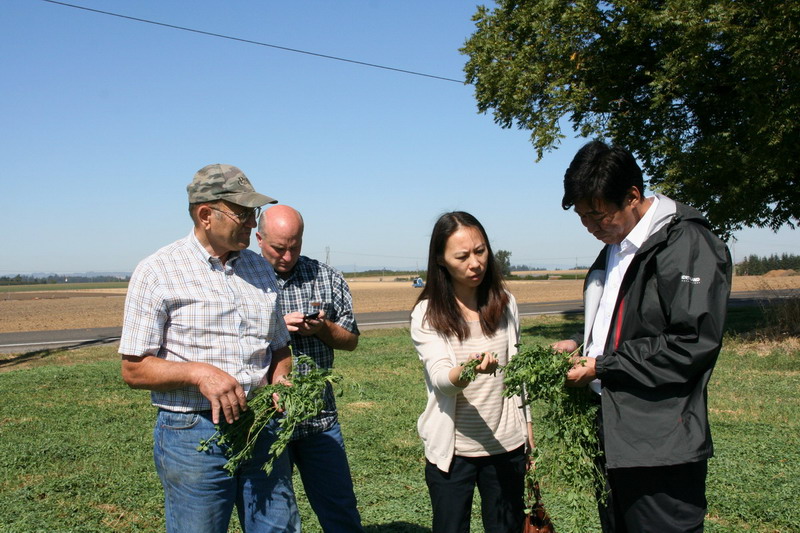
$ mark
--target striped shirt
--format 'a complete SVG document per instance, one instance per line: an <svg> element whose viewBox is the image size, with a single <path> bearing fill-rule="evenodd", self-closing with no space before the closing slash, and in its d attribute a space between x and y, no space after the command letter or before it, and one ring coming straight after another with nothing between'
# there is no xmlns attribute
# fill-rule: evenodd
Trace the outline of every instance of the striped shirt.
<svg viewBox="0 0 800 533"><path fill-rule="evenodd" d="M309 312L309 302L319 302L327 320L332 322L353 333L359 334L353 311L352 298L349 288L342 274L328 265L319 261L301 255L288 278L277 280L280 287L280 306L284 313L301 312ZM307 355L322 369L332 369L334 362L334 350L315 336L305 336L295 333L291 333L291 344L294 356ZM304 422L297 428L294 434L295 439L318 433L329 429L337 420L336 405L332 387L329 384L324 393L325 406L320 414L314 418ZM303 372L303 368L299 366L298 371Z"/></svg>
<svg viewBox="0 0 800 533"><path fill-rule="evenodd" d="M503 374L500 369L494 376L490 374L480 374L456 397L455 430L455 455L473 457L495 455L516 449L524 443L526 429L519 423L519 419L514 412L517 408L512 399L503 396ZM505 319L492 338L485 336L478 321L469 321L470 337L461 342L455 341L454 346L457 364L466 363L470 353L494 353L498 360L499 365L505 366L508 362L508 328Z"/></svg>
<svg viewBox="0 0 800 533"><path fill-rule="evenodd" d="M264 258L248 249L230 254L225 264L208 253L192 232L189 236L161 249L141 262L132 275L126 299L119 353L134 356L156 356L168 361L209 363L234 376L248 393L258 386L265 384L273 350L288 345L289 335L277 303L278 289L274 273ZM195 386L166 391L151 391L152 405L173 411L184 412L210 409L210 404Z"/></svg>

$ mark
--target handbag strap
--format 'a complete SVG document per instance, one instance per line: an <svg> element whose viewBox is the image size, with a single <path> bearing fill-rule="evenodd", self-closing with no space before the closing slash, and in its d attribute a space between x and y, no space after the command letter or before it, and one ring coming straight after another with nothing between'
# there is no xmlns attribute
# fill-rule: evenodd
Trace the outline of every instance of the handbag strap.
<svg viewBox="0 0 800 533"><path fill-rule="evenodd" d="M533 484L533 492L535 500L535 504L541 504L541 495L539 486L538 481L534 481Z"/></svg>

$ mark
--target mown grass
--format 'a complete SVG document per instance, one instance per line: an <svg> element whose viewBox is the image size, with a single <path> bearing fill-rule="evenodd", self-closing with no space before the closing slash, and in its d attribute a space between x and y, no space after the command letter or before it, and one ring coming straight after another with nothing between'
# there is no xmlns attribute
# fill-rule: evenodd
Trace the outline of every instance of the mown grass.
<svg viewBox="0 0 800 533"><path fill-rule="evenodd" d="M32 365L16 365L23 357L8 357L0 363L0 369L14 369L0 374L0 395L3 399L3 413L0 417L0 532L163 532L162 491L152 464L152 426L154 415L147 392L128 389L121 381L115 347L108 346L24 356ZM800 450L797 445L800 404L800 350L777 343L767 345L738 340L749 324L756 324L755 310L732 310L730 322L734 329L717 366L709 393L717 456L710 461L707 531L718 533L731 531L782 532L799 531L800 515L794 500L800 492ZM338 404L364 525L369 533L430 532L429 502L423 476L422 448L416 433L416 421L426 398L421 370L406 330L365 331L356 352L337 355L337 372L344 376ZM523 324L524 343L545 342L569 336L583 327L578 317L526 319ZM305 532L320 530L296 480ZM546 493L547 505L559 509L558 491ZM480 531L476 497L473 531ZM239 531L234 518L230 531Z"/></svg>

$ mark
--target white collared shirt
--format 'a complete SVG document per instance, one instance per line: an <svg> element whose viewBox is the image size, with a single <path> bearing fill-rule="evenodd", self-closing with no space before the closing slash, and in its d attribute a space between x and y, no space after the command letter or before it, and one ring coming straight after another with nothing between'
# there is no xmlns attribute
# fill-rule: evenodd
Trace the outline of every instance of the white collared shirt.
<svg viewBox="0 0 800 533"><path fill-rule="evenodd" d="M603 292L595 318L588 347L585 351L585 355L593 358L603 354L621 284L635 254L651 234L651 226L659 199L654 196L649 198L652 202L644 215L621 243L610 245L608 251L605 278ZM589 385L595 392L600 393L600 380L595 380Z"/></svg>
<svg viewBox="0 0 800 533"><path fill-rule="evenodd" d="M127 294L119 353L136 356L155 356L175 362L202 362L214 365L236 378L247 392L264 383L271 361L273 351L288 346L289 336L278 302L279 289L273 270L263 257L248 249L231 253L224 264L216 257L211 256L192 232L185 238L163 248L141 262L132 275ZM176 412L210 410L210 403L195 386L167 391L150 391L153 405Z"/></svg>

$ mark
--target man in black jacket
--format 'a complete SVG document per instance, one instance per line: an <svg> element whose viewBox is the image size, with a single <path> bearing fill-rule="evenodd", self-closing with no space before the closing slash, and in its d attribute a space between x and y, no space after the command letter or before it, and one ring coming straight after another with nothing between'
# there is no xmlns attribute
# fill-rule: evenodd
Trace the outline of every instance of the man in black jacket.
<svg viewBox="0 0 800 533"><path fill-rule="evenodd" d="M726 245L711 232L707 221L695 210L661 195L645 197L641 170L630 152L594 140L580 149L565 174L562 208L574 209L589 232L606 245L588 272L584 288L586 321L582 356L566 377L568 385L592 387L601 405L599 425L610 497L599 510L604 533L635 532L681 533L702 531L706 509L705 486L708 458L714 455L707 413L707 386L721 346L731 279L731 259ZM556 349L574 351L579 347L574 339L556 343Z"/></svg>

